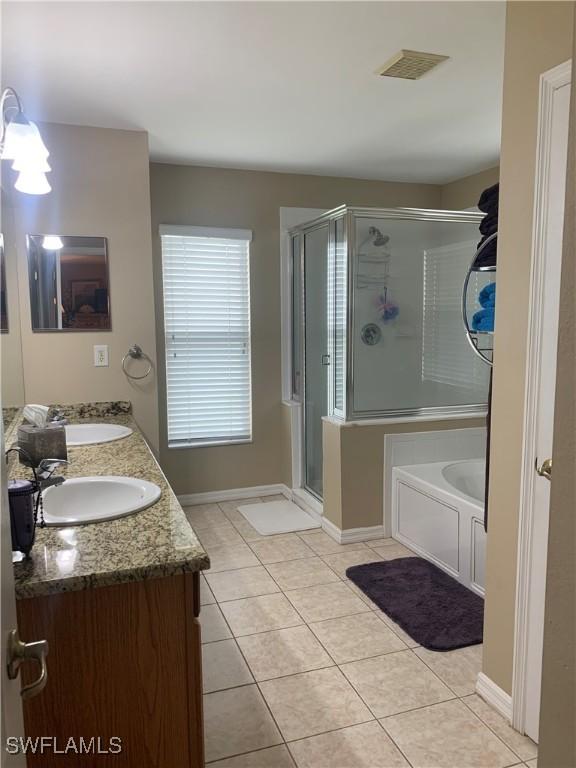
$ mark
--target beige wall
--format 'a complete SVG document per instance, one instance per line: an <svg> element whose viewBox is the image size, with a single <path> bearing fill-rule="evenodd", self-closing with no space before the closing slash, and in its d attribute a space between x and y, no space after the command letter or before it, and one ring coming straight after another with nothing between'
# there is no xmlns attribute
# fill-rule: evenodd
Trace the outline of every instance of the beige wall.
<svg viewBox="0 0 576 768"><path fill-rule="evenodd" d="M440 201L439 187L432 185L402 184L360 180L158 164L152 163L151 171L152 222L157 313L158 360L164 359L161 275L161 250L157 227L161 224L182 224L252 228L254 235L251 251L253 406L253 443L245 445L168 450L166 442L165 393L164 372L160 369L160 424L162 465L177 493L181 494L235 488L290 481L289 442L289 415L283 413L281 401L279 207L331 208L344 203L355 205L437 207Z"/></svg>
<svg viewBox="0 0 576 768"><path fill-rule="evenodd" d="M543 662L543 672L538 765L542 768L571 768L576 765L576 520L574 512L576 508L576 308L574 297L576 293L576 260L574 256L576 245L576 81L573 77L569 144L563 255L560 301L560 313L553 458L554 480L551 491ZM576 27L575 23L574 48L573 61L576 53Z"/></svg>
<svg viewBox="0 0 576 768"><path fill-rule="evenodd" d="M539 75L571 57L573 4L561 2L509 2L507 8L502 132L500 214L492 426L490 486L489 500L490 520L487 549L486 597L483 672L509 694L512 677L518 526L525 379L526 339L528 312Z"/></svg>
<svg viewBox="0 0 576 768"><path fill-rule="evenodd" d="M45 124L40 127L50 152L52 193L41 198L19 194L6 182L14 215L5 219L8 244L6 256L11 265L17 257L22 337L22 364L26 402L73 402L103 400L132 400L136 420L153 447L158 447L157 387L155 374L140 383L130 383L121 371L121 359L131 344L138 343L154 360L156 349L150 224L149 163L146 133L51 124ZM108 239L112 332L31 333L25 238L26 233L104 236ZM110 364L109 368L94 368L93 363L93 344L108 344ZM7 394L2 403L10 404Z"/></svg>
<svg viewBox="0 0 576 768"><path fill-rule="evenodd" d="M476 206L483 190L498 182L499 178L499 167L494 167L470 176L462 178L442 186L441 190L440 207L446 210L459 210ZM494 98L498 98L497 93Z"/></svg>
<svg viewBox="0 0 576 768"><path fill-rule="evenodd" d="M17 261L15 257L15 244L13 238L13 211L9 204L10 198L2 191L1 217L0 230L4 235L5 259L5 270L8 316L8 333L0 335L1 366L0 370L2 402L3 407L20 406L24 404L24 387L20 323Z"/></svg>
<svg viewBox="0 0 576 768"><path fill-rule="evenodd" d="M385 435L480 427L485 427L485 418L466 418L468 419L429 421L408 421L404 423L370 425L348 424L325 420L323 433L324 443L324 515L341 530L382 525L384 496L391 491L384 486L384 441Z"/></svg>

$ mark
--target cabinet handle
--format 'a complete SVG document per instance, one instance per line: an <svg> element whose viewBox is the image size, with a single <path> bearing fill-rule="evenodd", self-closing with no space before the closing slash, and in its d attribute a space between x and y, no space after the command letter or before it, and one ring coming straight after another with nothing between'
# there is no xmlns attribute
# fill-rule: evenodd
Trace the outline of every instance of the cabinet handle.
<svg viewBox="0 0 576 768"><path fill-rule="evenodd" d="M40 674L36 681L28 685L22 687L20 694L24 700L29 699L38 694L43 690L46 684L48 675L46 659L48 652L48 644L47 640L43 640L27 643L22 642L19 637L17 629L14 629L9 632L7 653L8 657L7 672L9 679L15 679L18 675L21 664L26 661L37 661L40 665Z"/></svg>

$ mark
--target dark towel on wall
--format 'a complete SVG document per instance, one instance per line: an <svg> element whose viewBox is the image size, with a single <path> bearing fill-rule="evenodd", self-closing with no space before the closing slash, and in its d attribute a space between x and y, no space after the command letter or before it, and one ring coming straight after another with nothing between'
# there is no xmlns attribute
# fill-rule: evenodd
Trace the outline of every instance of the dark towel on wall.
<svg viewBox="0 0 576 768"><path fill-rule="evenodd" d="M478 202L478 208L485 213L491 213L495 208L498 209L499 195L499 183L497 183L483 191Z"/></svg>
<svg viewBox="0 0 576 768"><path fill-rule="evenodd" d="M492 267L496 266L497 250L497 238L494 238L482 251L476 259L473 265L477 268L486 267ZM485 242L486 238L483 238L478 244L478 249Z"/></svg>
<svg viewBox="0 0 576 768"><path fill-rule="evenodd" d="M498 230L498 212L495 213L487 214L480 223L479 228L481 235L488 236Z"/></svg>

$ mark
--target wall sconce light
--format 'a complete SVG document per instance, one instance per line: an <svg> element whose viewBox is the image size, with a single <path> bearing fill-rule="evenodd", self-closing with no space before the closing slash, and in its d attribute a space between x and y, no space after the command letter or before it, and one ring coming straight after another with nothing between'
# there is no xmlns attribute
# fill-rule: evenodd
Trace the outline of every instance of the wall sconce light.
<svg viewBox="0 0 576 768"><path fill-rule="evenodd" d="M50 192L51 187L45 174L51 170L47 160L49 153L43 141L37 126L25 116L20 98L13 88L7 87L2 93L0 100L1 128L0 137L0 160L13 160L12 169L19 173L14 187L19 191L28 194L41 195Z"/></svg>

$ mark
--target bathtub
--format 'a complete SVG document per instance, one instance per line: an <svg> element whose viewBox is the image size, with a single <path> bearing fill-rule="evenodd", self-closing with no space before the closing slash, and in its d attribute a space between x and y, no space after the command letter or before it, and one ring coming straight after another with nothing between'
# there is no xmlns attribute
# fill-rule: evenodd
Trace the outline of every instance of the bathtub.
<svg viewBox="0 0 576 768"><path fill-rule="evenodd" d="M394 467L392 471L392 536L451 575L461 583L478 594L484 596L484 572L486 535L484 529L484 486L485 460L466 460L462 461L450 461Z"/></svg>

